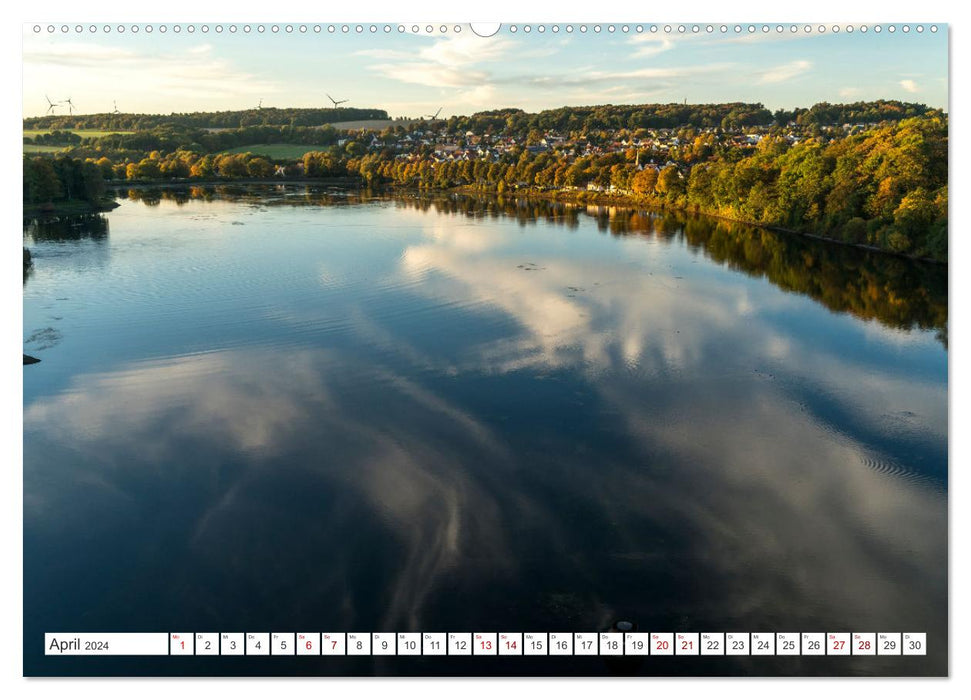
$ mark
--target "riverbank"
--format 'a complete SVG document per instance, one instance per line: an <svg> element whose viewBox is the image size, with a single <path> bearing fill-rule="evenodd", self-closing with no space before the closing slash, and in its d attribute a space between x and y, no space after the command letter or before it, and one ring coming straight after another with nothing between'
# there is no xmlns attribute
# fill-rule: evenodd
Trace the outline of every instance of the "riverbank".
<svg viewBox="0 0 971 700"><path fill-rule="evenodd" d="M289 179L277 177L263 178L250 178L228 179L224 178L190 179L182 178L163 181L153 180L140 180L106 181L105 186L110 189L173 189L189 187L223 186L232 185L282 185L352 187L361 187L366 184L363 178L351 176L336 176L324 178L299 178Z"/></svg>
<svg viewBox="0 0 971 700"><path fill-rule="evenodd" d="M614 194L584 190L538 190L530 188L519 188L501 193L469 186L459 186L445 190L434 189L421 191L443 191L471 195L487 195L507 197L521 197L574 204L578 206L615 206L627 208L641 208L660 211L673 211L688 214L697 214L735 223L743 224L775 232L804 237L920 262L947 265L946 260L911 255L868 244L848 242L838 238L727 216L705 210L696 205L687 207L675 206L656 198L636 195Z"/></svg>
<svg viewBox="0 0 971 700"><path fill-rule="evenodd" d="M850 242L835 237L746 220L702 209L698 206L672 206L670 202L643 195L609 193L586 190L543 190L532 188L518 188L499 193L490 188L481 188L467 185L448 188L417 188L412 185L399 185L388 183L375 186L375 190L433 193L518 197L568 203L580 206L613 206L698 214L781 233L799 236L911 260L947 266L946 260L911 255L868 244ZM363 178L354 176L335 176L324 178L310 178L288 179L276 177L231 179L217 178L198 180L183 178L161 182L152 180L108 181L105 185L110 189L176 189L185 187L267 185L326 186L363 188L368 185ZM70 211L67 203L48 214L61 215L88 213L113 209L119 204L113 200L107 208ZM25 217L29 213L25 207Z"/></svg>
<svg viewBox="0 0 971 700"><path fill-rule="evenodd" d="M23 218L74 216L106 212L116 208L121 205L113 198L108 197L94 202L73 199L34 205L23 205Z"/></svg>

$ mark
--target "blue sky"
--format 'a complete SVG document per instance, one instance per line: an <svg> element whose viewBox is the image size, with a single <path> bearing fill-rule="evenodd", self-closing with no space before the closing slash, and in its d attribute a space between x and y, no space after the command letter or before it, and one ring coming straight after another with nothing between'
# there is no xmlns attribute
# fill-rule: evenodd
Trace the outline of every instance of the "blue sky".
<svg viewBox="0 0 971 700"><path fill-rule="evenodd" d="M490 38L478 37L464 24L460 33L400 33L369 32L366 24L363 34L307 30L305 34L267 31L229 34L227 23L221 33L202 33L198 23L193 33L156 30L118 33L115 23L110 33L73 30L35 33L29 24L23 30L23 116L41 115L47 111L46 93L54 102L71 97L79 113L110 112L114 101L122 112L216 111L263 106L328 106L326 93L348 101L347 106L384 108L393 116L420 116L443 107L442 116L514 106L531 111L567 105L673 102L761 102L770 108L807 106L820 101L845 102L883 98L918 102L947 108L948 39L946 25L937 32L873 32L811 32L770 29L721 33L717 24L714 33L665 33L661 24L653 34L646 24L642 33L606 32L553 31L510 32L508 25Z"/></svg>

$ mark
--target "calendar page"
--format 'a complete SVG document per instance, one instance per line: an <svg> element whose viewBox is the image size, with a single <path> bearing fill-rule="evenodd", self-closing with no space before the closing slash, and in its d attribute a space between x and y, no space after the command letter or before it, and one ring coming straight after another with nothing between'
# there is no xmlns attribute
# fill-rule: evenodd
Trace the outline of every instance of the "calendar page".
<svg viewBox="0 0 971 700"><path fill-rule="evenodd" d="M948 273L949 25L930 22L635 21L577 22L78 21L28 21L22 28L23 344L23 676L948 677Z"/></svg>

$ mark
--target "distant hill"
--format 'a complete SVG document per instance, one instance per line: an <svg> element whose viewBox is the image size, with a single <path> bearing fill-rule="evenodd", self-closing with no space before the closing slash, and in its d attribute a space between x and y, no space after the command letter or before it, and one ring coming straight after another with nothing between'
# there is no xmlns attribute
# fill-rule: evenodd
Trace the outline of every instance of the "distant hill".
<svg viewBox="0 0 971 700"><path fill-rule="evenodd" d="M364 120L389 120L386 110L370 108L264 108L237 111L158 114L146 114L108 113L84 115L54 115L26 118L22 122L24 130L64 130L95 129L109 131L141 131L164 126L179 126L197 128L237 128L251 126L322 126L331 123Z"/></svg>
<svg viewBox="0 0 971 700"><path fill-rule="evenodd" d="M925 105L888 100L842 104L818 103L812 106L772 112L759 103L722 103L698 104L682 103L623 105L568 106L531 113L512 108L479 112L468 116L450 118L449 123L478 133L506 130L517 131L554 129L562 132L600 130L613 131L620 129L693 127L698 128L741 128L793 122L806 125L837 126L847 123L878 123L884 121L896 121L925 114L932 110Z"/></svg>
<svg viewBox="0 0 971 700"><path fill-rule="evenodd" d="M361 130L370 131L382 131L387 128L399 126L407 128L415 124L425 123L426 124L439 123L445 120L437 120L431 121L423 119L412 119L403 118L394 120L388 119L351 120L328 123L328 125L339 131L357 131Z"/></svg>
<svg viewBox="0 0 971 700"><path fill-rule="evenodd" d="M555 129L562 132L648 128L717 127L734 129L792 122L804 125L834 126L861 123L873 124L885 121L898 121L935 111L922 104L885 100L842 104L818 103L812 106L772 112L759 103L659 104L568 106L531 113L515 108L498 109L444 119L451 131L472 129L475 133ZM339 130L379 130L392 126L407 126L423 120L405 119L391 120L385 110L373 108L267 108L236 111L159 114L129 114L51 115L23 119L24 131L64 131L95 130L115 132L145 131L161 127L176 127L221 130L260 126L282 127L317 127L330 125Z"/></svg>

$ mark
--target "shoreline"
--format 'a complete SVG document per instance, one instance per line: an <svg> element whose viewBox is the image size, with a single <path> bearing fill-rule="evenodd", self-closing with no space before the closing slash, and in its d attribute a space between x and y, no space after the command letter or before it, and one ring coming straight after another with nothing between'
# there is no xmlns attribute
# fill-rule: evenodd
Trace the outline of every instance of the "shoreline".
<svg viewBox="0 0 971 700"><path fill-rule="evenodd" d="M89 202L85 200L68 200L40 205L24 205L22 213L22 219L87 215L107 212L121 206L113 197L107 197L97 202Z"/></svg>
<svg viewBox="0 0 971 700"><path fill-rule="evenodd" d="M388 183L374 186L375 191L435 193L445 194L482 195L497 197L515 197L568 203L578 205L611 206L702 215L784 234L798 236L919 262L947 266L949 261L910 255L862 243L854 243L815 233L805 232L774 225L749 221L706 211L696 207L675 206L633 196L586 191L515 189L500 193L467 185L445 188L426 188ZM112 190L132 188L139 189L171 189L198 186L241 185L351 186L362 189L368 185L363 178L352 176L335 176L326 178L258 178L154 181L148 180L106 181L105 187ZM102 213L121 206L113 199L96 207L88 203L74 202L44 210L36 206L24 209L24 216L58 216L91 213Z"/></svg>
<svg viewBox="0 0 971 700"><path fill-rule="evenodd" d="M740 219L706 211L696 207L688 207L674 206L648 200L640 200L629 195L614 195L583 190L574 192L559 190L550 191L522 190L512 190L500 194L478 189L468 186L459 186L445 190L437 189L421 190L429 192L454 192L462 194L482 194L494 196L519 197L569 203L578 205L611 206L659 211L672 211L692 215L700 215L784 234L809 238L823 242L836 244L914 261L947 266L949 261L915 256L889 250L868 244L854 243L818 234L805 232L774 225Z"/></svg>
<svg viewBox="0 0 971 700"><path fill-rule="evenodd" d="M238 185L307 185L362 186L366 184L363 178L352 176L334 176L325 178L295 178L291 179L274 177L266 178L249 178L227 179L212 178L196 180L188 179L183 179L159 181L147 180L115 181L105 181L106 189L170 189L199 186Z"/></svg>

